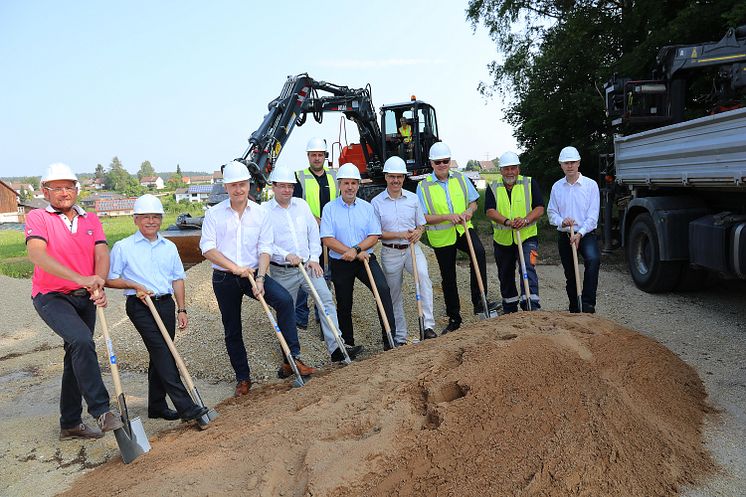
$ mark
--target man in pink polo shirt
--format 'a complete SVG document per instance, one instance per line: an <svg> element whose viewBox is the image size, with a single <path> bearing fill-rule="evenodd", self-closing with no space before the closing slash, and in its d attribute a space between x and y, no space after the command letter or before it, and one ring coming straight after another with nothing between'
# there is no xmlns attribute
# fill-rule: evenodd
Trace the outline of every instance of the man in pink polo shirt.
<svg viewBox="0 0 746 497"><path fill-rule="evenodd" d="M109 270L109 254L104 232L96 214L86 212L76 204L78 189L77 177L66 164L57 163L50 165L41 181L45 199L51 204L45 209L35 209L27 215L25 230L28 255L35 267L32 279L32 299L35 309L48 326L63 339L65 352L60 401L60 440L76 438L101 438L104 432L122 428L122 422L119 413L109 409L109 394L103 382L93 339L96 315L95 306L106 306L107 301L103 286ZM97 421L98 427L86 425L82 420L82 398L86 401L88 411Z"/></svg>

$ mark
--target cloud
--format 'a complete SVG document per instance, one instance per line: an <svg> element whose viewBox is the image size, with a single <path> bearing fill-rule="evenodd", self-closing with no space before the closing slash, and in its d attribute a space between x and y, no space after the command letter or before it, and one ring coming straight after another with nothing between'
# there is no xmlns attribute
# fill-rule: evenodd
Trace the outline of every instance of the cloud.
<svg viewBox="0 0 746 497"><path fill-rule="evenodd" d="M384 59L380 60L358 59L335 59L333 60L327 59L318 61L318 64L323 67L360 69L363 68L374 68L395 67L419 65L433 65L442 64L446 61L442 59Z"/></svg>

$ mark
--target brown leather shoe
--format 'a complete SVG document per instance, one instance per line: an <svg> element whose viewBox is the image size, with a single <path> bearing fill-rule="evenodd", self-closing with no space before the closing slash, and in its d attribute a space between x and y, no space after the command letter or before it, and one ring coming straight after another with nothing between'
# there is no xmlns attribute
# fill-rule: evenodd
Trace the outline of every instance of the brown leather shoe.
<svg viewBox="0 0 746 497"><path fill-rule="evenodd" d="M251 380L242 380L237 383L234 396L237 397L248 395L249 391L251 387Z"/></svg>
<svg viewBox="0 0 746 497"><path fill-rule="evenodd" d="M59 440L86 439L97 439L102 437L105 435L97 428L89 426L84 423L81 423L77 426L72 428L60 430Z"/></svg>
<svg viewBox="0 0 746 497"><path fill-rule="evenodd" d="M306 365L299 359L295 357L295 363L301 376L308 376L316 372L315 368ZM280 378L287 378L293 375L294 373L291 366L285 362L277 373Z"/></svg>
<svg viewBox="0 0 746 497"><path fill-rule="evenodd" d="M121 419L121 415L115 410L111 410L99 416L97 421L99 427L102 432L106 432L122 428L123 427L123 423Z"/></svg>

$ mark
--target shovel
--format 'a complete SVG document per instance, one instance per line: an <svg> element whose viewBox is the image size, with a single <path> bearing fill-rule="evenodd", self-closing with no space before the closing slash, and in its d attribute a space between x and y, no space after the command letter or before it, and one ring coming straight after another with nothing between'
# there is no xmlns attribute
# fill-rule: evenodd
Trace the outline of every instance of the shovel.
<svg viewBox="0 0 746 497"><path fill-rule="evenodd" d="M413 270L413 274L415 285L416 302L418 314L418 321L420 336L420 342L425 340L424 332L425 334L424 315L421 299L419 278L417 266L415 246L414 244L410 244L410 248Z"/></svg>
<svg viewBox="0 0 746 497"><path fill-rule="evenodd" d="M150 310L163 337L174 359L180 374L186 383L190 395L195 403L201 407L206 407L192 379L182 358L178 352L167 330L149 295L146 295L145 302ZM218 417L218 413L214 409L210 409L207 414L196 420L202 429L212 420Z"/></svg>
<svg viewBox="0 0 746 497"><path fill-rule="evenodd" d="M291 367L296 378L293 383L293 387L301 387L305 385L305 383L299 371L289 348L275 319L262 294L257 297L262 305L274 329L279 342L288 362ZM251 273L248 273L248 278L254 290L257 289L256 281Z"/></svg>
<svg viewBox="0 0 746 497"><path fill-rule="evenodd" d="M141 455L148 452L151 447L147 436L144 430L141 419L137 417L130 419L127 408L119 374L117 360L109 334L105 315L102 307L96 306L97 317L101 324L108 352L110 367L115 388L115 392L122 421L124 426L113 431L124 463L128 464Z"/></svg>
<svg viewBox="0 0 746 497"><path fill-rule="evenodd" d="M531 307L530 290L526 267L525 258L523 251L521 235L519 230L514 230L516 235L519 257L520 264L526 299L527 299L527 309L531 312Z"/></svg>
<svg viewBox="0 0 746 497"><path fill-rule="evenodd" d="M576 287L577 300L578 308L578 312L582 312L582 304L581 287L579 271L579 265L577 251L575 244L571 242L570 244L571 246L573 259ZM570 225L570 234L572 238L574 235L574 226Z"/></svg>
<svg viewBox="0 0 746 497"><path fill-rule="evenodd" d="M338 346L344 356L343 362L348 365L352 362L347 351L344 343L327 309L324 305L304 267L303 261L298 266L298 267L309 287L317 307L322 308L328 325L334 334Z"/></svg>
<svg viewBox="0 0 746 497"><path fill-rule="evenodd" d="M464 234L467 241L472 263L473 269L475 273L482 301L484 318L488 319L497 315L496 313L492 314L489 309L485 290L481 274L476 255L470 235L468 228L467 222L464 218L462 222L464 229Z"/></svg>
<svg viewBox="0 0 746 497"><path fill-rule="evenodd" d="M395 348L395 345L392 336L390 327L385 310L383 305L368 262L367 258L362 260L363 261L372 290L383 322L387 340L391 349Z"/></svg>

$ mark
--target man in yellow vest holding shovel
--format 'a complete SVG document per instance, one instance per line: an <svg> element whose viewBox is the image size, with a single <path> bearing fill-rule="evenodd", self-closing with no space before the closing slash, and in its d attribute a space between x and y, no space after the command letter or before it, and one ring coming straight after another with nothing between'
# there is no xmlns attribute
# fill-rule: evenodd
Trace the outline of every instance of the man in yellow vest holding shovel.
<svg viewBox="0 0 746 497"><path fill-rule="evenodd" d="M538 310L540 306L538 287L538 277L535 269L538 245L538 230L536 222L544 214L544 204L538 183L531 178L520 174L520 162L516 153L506 152L500 156L500 167L501 179L491 183L485 198L485 209L487 217L492 221L494 253L498 271L504 313L516 312L519 304L523 310ZM523 286L519 300L515 279L515 269L519 256L518 249L523 251L530 294L528 298ZM530 306L526 303L529 298Z"/></svg>
<svg viewBox="0 0 746 497"><path fill-rule="evenodd" d="M470 181L457 171L450 171L451 153L450 149L444 142L437 142L430 147L429 158L434 171L418 184L417 194L425 213L427 235L430 244L434 250L441 274L442 286L449 323L441 333L446 333L457 330L462 322L455 267L457 250L468 252L467 235L471 239L481 275L486 276L486 260L483 246L470 221L477 208L478 193ZM470 280L471 296L475 315L484 312L481 294L473 267L471 267ZM494 302L488 302L488 312L497 311L499 305ZM483 281L485 294L487 294L487 279ZM466 234L463 224L466 220L468 232Z"/></svg>

